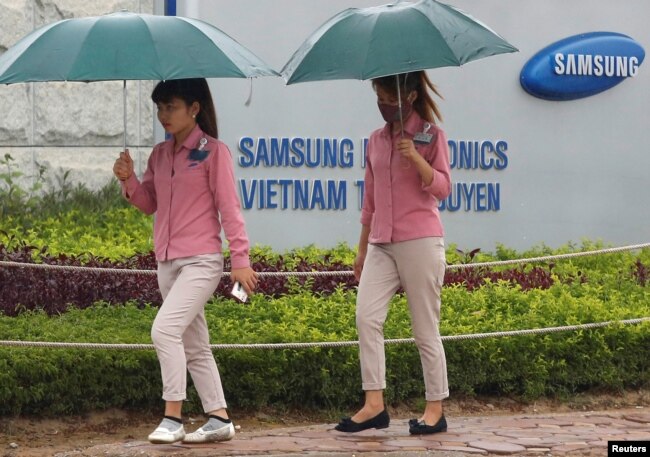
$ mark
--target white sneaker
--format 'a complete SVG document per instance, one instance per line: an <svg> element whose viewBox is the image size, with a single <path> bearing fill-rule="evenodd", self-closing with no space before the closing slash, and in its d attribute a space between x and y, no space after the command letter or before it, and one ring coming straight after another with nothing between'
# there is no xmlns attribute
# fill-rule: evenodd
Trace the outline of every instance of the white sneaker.
<svg viewBox="0 0 650 457"><path fill-rule="evenodd" d="M211 442L230 441L235 435L235 429L232 422L231 423L225 424L221 428L212 429L211 423L205 424L194 432L187 434L183 440L183 443L204 443Z"/></svg>
<svg viewBox="0 0 650 457"><path fill-rule="evenodd" d="M148 437L149 441L154 444L171 444L183 440L186 435L183 425L165 418L160 424Z"/></svg>

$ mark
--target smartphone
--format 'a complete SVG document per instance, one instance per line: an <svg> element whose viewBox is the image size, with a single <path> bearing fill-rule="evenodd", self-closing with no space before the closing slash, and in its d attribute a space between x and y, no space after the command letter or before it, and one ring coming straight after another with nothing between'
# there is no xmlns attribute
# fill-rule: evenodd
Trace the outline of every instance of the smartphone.
<svg viewBox="0 0 650 457"><path fill-rule="evenodd" d="M244 303L247 301L248 295L244 289L238 281L236 282L235 282L232 290L231 293L232 296L241 302Z"/></svg>

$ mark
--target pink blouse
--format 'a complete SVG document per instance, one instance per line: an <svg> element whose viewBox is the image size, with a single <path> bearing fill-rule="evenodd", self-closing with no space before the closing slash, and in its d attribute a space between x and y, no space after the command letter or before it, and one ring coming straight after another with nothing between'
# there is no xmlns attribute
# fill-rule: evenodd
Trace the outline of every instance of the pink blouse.
<svg viewBox="0 0 650 457"><path fill-rule="evenodd" d="M433 168L433 179L429 186L423 185L421 178L414 164L402 158L396 148L396 144L401 138L401 132L391 134L391 125L388 124L372 133L368 143L363 204L361 218L361 224L370 226L369 243L389 243L444 235L443 227L438 209L438 202L448 196L451 191L450 169L447 139L444 131L432 124L426 122L415 111L406 121L404 127L404 138L413 139L417 133L433 134L430 144L415 143L416 149Z"/></svg>
<svg viewBox="0 0 650 457"><path fill-rule="evenodd" d="M155 213L154 226L154 247L157 260L162 261L208 253L220 253L222 248L221 233L222 226L229 242L232 268L242 268L250 266L249 255L249 243L237 195L231 153L224 143L205 134L197 125L184 142L178 152L174 154L174 144L173 139L157 144L149 158L147 169L141 182L133 175L126 181L121 183L123 194L132 204L147 214ZM203 138L206 145L200 147Z"/></svg>

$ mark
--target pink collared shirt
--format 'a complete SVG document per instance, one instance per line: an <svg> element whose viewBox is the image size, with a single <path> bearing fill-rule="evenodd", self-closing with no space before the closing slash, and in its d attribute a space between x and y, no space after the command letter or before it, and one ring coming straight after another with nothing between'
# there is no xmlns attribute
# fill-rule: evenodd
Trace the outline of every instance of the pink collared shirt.
<svg viewBox="0 0 650 457"><path fill-rule="evenodd" d="M157 144L150 155L146 171L141 182L133 175L122 184L122 191L127 200L146 214L155 214L154 229L154 247L157 260L162 261L202 254L220 253L222 248L221 233L222 226L229 242L232 268L242 268L250 266L249 255L249 243L237 195L231 153L224 143L205 134L197 125L186 139L178 152L174 154L174 139ZM192 151L199 148L202 137L208 140L202 151Z"/></svg>
<svg viewBox="0 0 650 457"><path fill-rule="evenodd" d="M438 202L448 196L451 191L450 169L447 139L444 131L432 124L427 124L415 111L406 121L404 127L404 137L411 139L419 132L425 132L433 135L430 144L415 144L416 149L433 168L433 180L427 187L423 183L415 165L402 158L396 148L397 143L401 138L400 132L391 135L391 125L387 124L382 128L373 132L369 140L367 151L363 205L361 216L361 224L370 226L369 243L390 243L435 236L443 236L444 232L438 208Z"/></svg>

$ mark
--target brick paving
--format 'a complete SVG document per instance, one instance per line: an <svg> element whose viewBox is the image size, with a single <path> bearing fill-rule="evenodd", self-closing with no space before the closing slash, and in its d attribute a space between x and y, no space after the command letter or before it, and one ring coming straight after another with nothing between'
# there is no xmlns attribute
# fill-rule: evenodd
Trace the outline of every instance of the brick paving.
<svg viewBox="0 0 650 457"><path fill-rule="evenodd" d="M231 442L197 445L154 445L141 441L96 446L82 451L70 451L56 454L56 457L163 457L252 456L262 455L281 456L307 455L312 457L371 456L415 457L428 455L445 456L483 455L544 456L582 455L595 456L607 456L607 441L650 440L650 411L643 408L609 411L546 415L459 417L448 417L449 428L446 433L423 436L409 436L407 419L393 419L389 428L382 430L367 430L353 435L335 431L332 424L276 429L260 432L241 431Z"/></svg>

